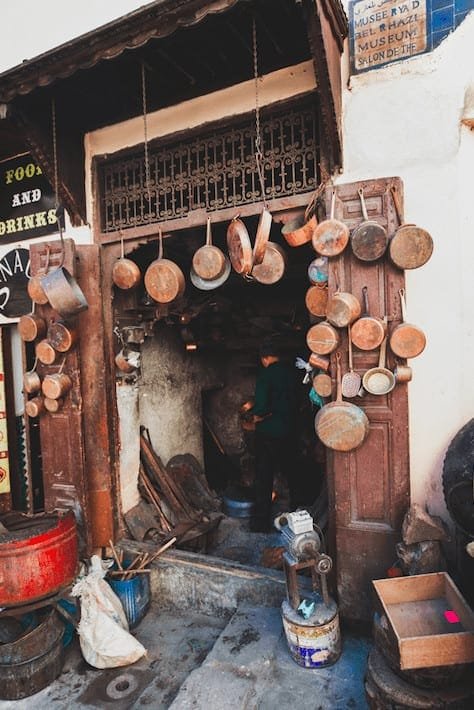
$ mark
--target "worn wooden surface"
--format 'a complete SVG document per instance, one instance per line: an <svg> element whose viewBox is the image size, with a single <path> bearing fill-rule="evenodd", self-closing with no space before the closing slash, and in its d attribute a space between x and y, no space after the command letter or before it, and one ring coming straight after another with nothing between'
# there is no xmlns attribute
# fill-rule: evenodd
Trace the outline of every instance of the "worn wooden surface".
<svg viewBox="0 0 474 710"><path fill-rule="evenodd" d="M409 503L408 418L407 385L398 384L390 394L383 396L366 395L360 402L370 421L369 434L361 447L349 453L330 452L328 458L328 476L331 554L336 557L339 602L342 615L353 620L370 620L372 612L370 580L386 576L386 571L393 563L396 542L400 539L401 523ZM329 275L329 297L335 292L337 281L342 290L357 295L362 305L362 287L368 285L371 302L371 314L380 317L389 316L389 330L401 320L398 290L404 284L404 274L385 260L365 263L356 259L349 249L331 261ZM399 223L388 190L393 183L401 187L399 178L387 178L337 186L336 218L344 220L352 230L361 220L362 215L358 189L363 188L369 219L378 220L392 235ZM378 363L378 352L363 351L353 348L354 370L361 374ZM340 350L345 368L347 361L347 334L341 331L342 338ZM326 195L326 210L330 209L331 191L328 187ZM393 368L394 358L389 354L387 366Z"/></svg>

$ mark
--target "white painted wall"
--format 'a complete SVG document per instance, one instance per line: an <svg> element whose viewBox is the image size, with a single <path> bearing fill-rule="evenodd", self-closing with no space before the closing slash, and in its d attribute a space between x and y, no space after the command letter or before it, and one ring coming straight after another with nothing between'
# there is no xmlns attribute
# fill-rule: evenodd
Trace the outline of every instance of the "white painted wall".
<svg viewBox="0 0 474 710"><path fill-rule="evenodd" d="M442 465L447 446L456 432L473 416L474 380L472 365L474 361L474 280L472 275L474 262L473 199L474 133L461 124L465 93L474 82L472 51L474 36L474 12L434 52L348 78L349 57L347 49L343 62L343 110L344 170L336 181L342 183L386 176L400 176L404 183L406 220L427 228L433 236L435 247L432 259L422 268L406 273L409 321L420 325L427 334L427 346L422 355L410 362L413 369L413 380L409 386L410 445L412 500L427 505L430 512L448 517L445 508L441 481Z"/></svg>

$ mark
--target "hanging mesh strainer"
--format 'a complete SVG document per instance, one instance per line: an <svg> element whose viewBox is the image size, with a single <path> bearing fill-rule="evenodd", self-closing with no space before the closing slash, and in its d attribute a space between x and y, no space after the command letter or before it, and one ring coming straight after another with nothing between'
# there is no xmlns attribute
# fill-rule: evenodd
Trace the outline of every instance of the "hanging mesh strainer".
<svg viewBox="0 0 474 710"><path fill-rule="evenodd" d="M351 333L350 324L347 328L348 332L348 348L349 370L343 375L342 382L342 393L343 397L350 398L357 396L361 386L361 376L353 370L352 350Z"/></svg>

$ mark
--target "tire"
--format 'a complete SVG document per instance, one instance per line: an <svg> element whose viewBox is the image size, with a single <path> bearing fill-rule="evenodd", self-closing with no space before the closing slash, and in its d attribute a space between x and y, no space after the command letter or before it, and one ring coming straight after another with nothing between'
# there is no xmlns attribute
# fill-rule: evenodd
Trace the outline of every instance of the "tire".
<svg viewBox="0 0 474 710"><path fill-rule="evenodd" d="M474 514L473 491L474 461L474 417L458 432L449 445L444 459L442 479L443 483L443 489L446 505L456 525L464 532L470 536L474 535Z"/></svg>

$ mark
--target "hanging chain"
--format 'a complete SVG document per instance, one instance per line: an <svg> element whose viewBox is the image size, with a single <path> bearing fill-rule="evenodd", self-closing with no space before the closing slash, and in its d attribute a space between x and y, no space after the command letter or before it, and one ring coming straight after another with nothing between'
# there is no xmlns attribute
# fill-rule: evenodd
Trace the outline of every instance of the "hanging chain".
<svg viewBox="0 0 474 710"><path fill-rule="evenodd" d="M55 204L55 208L58 209L59 205L59 191L58 170L57 147L57 139L56 116L56 109L55 100L56 99L52 98L51 107L52 129L53 151L54 177Z"/></svg>
<svg viewBox="0 0 474 710"><path fill-rule="evenodd" d="M255 155L256 165L264 206L267 209L267 204L264 180L263 163L264 157L262 151L261 129L260 122L259 87L258 61L257 29L255 16L254 15L252 27L253 47L253 60L255 91Z"/></svg>
<svg viewBox="0 0 474 710"><path fill-rule="evenodd" d="M147 104L146 85L145 66L144 61L142 61L141 68L142 98L143 124L144 126L144 151L145 173L145 178L148 200L148 208L150 223L151 221L151 214L152 210L151 201L150 176L149 154L148 149L148 138L147 115Z"/></svg>

